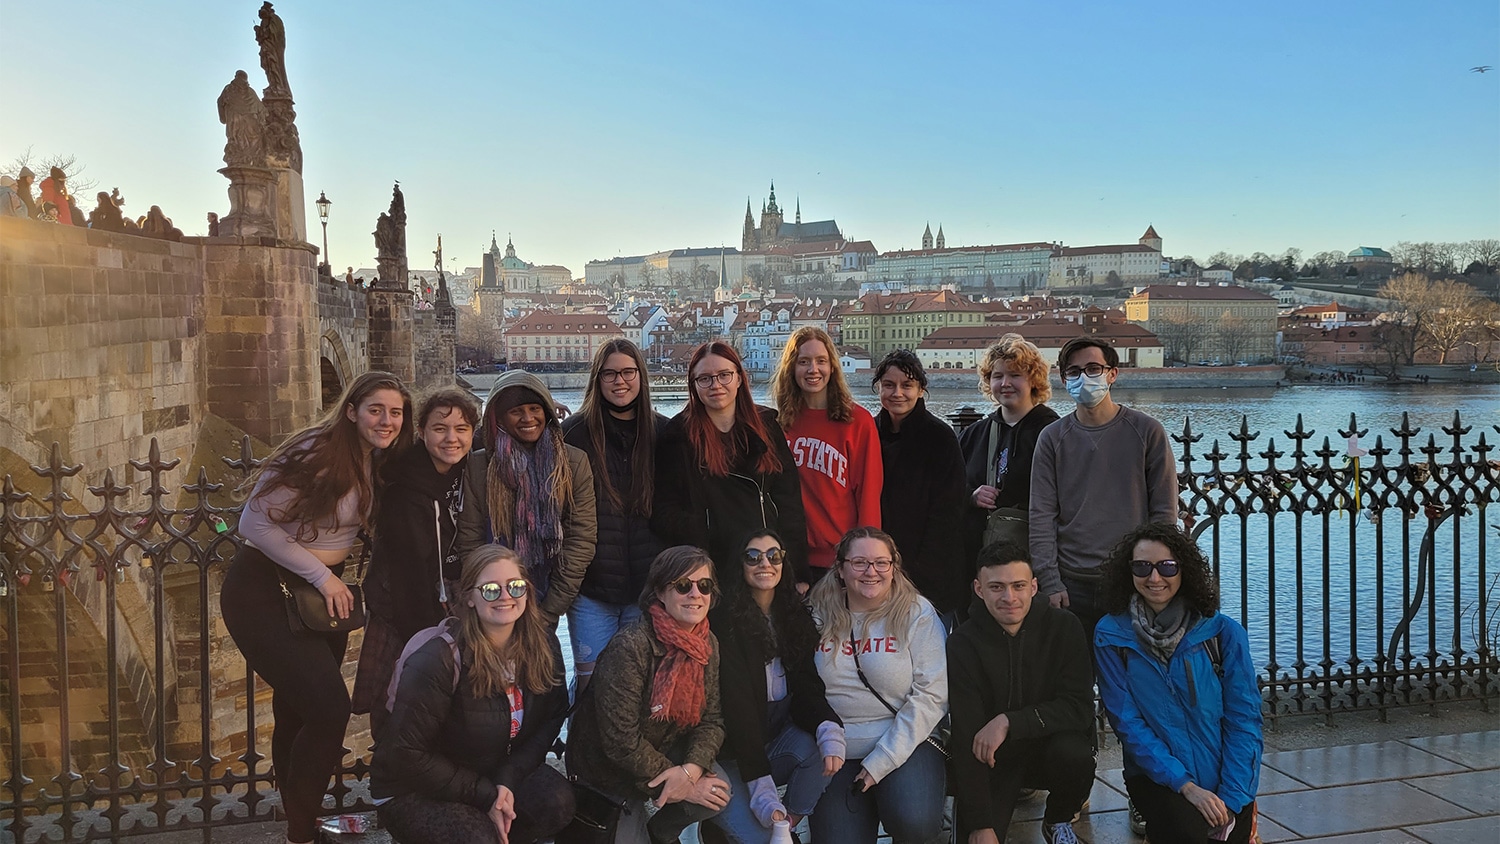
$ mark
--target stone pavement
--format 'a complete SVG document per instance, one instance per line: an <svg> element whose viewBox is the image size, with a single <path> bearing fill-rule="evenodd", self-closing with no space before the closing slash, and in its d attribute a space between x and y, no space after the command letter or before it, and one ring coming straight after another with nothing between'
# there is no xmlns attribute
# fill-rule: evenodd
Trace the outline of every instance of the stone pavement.
<svg viewBox="0 0 1500 844"><path fill-rule="evenodd" d="M1500 714L1483 711L1473 704L1446 704L1432 711L1420 707L1393 711L1383 724L1370 713L1338 714L1331 726L1313 718L1283 718L1275 729L1267 729L1259 798L1261 835L1264 842L1310 841L1331 844L1375 844L1471 842L1500 843ZM1088 811L1074 829L1086 844L1141 844L1142 838L1129 833L1118 749L1111 736L1100 752L1099 770ZM1020 805L1006 842L1041 844L1042 798ZM213 841L237 844L281 844L279 825L257 824L214 830ZM384 844L390 840L385 834L343 837L339 844ZM165 844L200 841L198 833L152 838ZM697 844L692 831L684 839Z"/></svg>

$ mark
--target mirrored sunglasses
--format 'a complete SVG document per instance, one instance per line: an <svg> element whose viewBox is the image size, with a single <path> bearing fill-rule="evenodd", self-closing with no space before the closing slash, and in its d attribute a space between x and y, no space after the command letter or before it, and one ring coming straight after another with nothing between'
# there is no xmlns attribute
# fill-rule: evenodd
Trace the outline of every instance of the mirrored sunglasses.
<svg viewBox="0 0 1500 844"><path fill-rule="evenodd" d="M506 580L503 584L496 582L488 582L474 587L485 601L492 602L499 600L503 592L516 599L524 597L528 591L528 584L526 580L519 578Z"/></svg>

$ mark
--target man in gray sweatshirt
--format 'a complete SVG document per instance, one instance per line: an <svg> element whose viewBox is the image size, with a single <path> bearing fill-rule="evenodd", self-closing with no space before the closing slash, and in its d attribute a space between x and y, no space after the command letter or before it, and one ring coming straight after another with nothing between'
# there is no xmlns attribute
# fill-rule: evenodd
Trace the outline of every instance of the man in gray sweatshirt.
<svg viewBox="0 0 1500 844"><path fill-rule="evenodd" d="M1094 601L1099 568L1125 533L1145 522L1172 524L1177 520L1178 485L1175 461L1163 426L1152 417L1116 403L1108 393L1118 375L1118 351L1097 337L1083 336L1064 343L1058 359L1065 386L1077 404L1073 413L1044 429L1039 436L1031 473L1030 550L1040 591L1053 606L1066 607L1081 619L1091 650L1094 627L1100 616Z"/></svg>

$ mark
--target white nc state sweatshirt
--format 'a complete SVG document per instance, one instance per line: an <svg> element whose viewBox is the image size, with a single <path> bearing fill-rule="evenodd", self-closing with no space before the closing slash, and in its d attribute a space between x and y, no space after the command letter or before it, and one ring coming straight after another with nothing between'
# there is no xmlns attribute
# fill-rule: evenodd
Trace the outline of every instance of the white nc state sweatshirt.
<svg viewBox="0 0 1500 844"><path fill-rule="evenodd" d="M853 613L854 641L823 642L816 656L816 666L827 687L827 700L844 722L849 761L863 759L862 765L878 782L906 761L917 745L930 735L948 709L948 686L944 628L934 607L924 598L920 598L905 629L888 629L883 621L866 626L867 613ZM859 664L870 683L897 712L895 716L859 681L852 648L858 647Z"/></svg>

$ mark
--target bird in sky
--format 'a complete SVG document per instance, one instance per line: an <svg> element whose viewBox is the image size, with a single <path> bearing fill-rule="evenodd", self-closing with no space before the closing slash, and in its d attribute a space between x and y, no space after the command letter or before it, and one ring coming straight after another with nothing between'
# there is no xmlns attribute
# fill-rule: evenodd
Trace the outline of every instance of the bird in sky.
<svg viewBox="0 0 1500 844"><path fill-rule="evenodd" d="M1486 65L1482 66L1477 66L1470 68L1471 72L1481 73L1485 73L1492 69L1492 66Z"/></svg>

